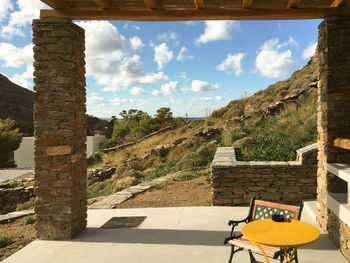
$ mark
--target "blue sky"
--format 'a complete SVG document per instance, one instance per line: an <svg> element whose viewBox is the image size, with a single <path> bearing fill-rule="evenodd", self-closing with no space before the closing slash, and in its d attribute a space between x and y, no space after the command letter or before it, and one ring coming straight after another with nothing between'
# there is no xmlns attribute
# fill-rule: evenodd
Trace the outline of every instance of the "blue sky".
<svg viewBox="0 0 350 263"><path fill-rule="evenodd" d="M100 117L108 117L119 114L123 109L138 108L153 115L159 107L170 107L175 116L205 116L206 110L212 111L226 105L232 100L248 96L280 80L287 78L296 70L306 64L315 51L318 31L317 27L321 20L301 20L297 21L209 21L163 22L99 21L74 21L86 30L87 98L87 113ZM0 0L0 73L6 75L14 82L33 91L32 68L33 60L31 22L33 18L38 18L40 8L48 8L38 0Z"/></svg>

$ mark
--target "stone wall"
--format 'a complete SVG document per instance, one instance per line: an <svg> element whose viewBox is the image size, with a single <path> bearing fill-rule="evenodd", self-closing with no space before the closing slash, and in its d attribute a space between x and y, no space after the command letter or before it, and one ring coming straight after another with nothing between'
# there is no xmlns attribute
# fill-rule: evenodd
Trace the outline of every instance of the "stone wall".
<svg viewBox="0 0 350 263"><path fill-rule="evenodd" d="M0 184L0 214L5 214L12 211L16 210L17 205L28 201L32 198L34 197L34 187L32 186L27 187L21 186L13 188L9 188L10 184L8 183L4 183Z"/></svg>
<svg viewBox="0 0 350 263"><path fill-rule="evenodd" d="M254 196L258 199L262 199L268 201L292 204L298 204L305 199L311 199L316 197L317 150L317 145L315 144L297 150L297 160L288 162L245 162L237 161L235 155L234 147L219 147L211 165L213 194L212 199L213 205L222 205L226 206L239 205L248 205L251 197Z"/></svg>
<svg viewBox="0 0 350 263"><path fill-rule="evenodd" d="M68 20L33 20L34 64L34 88L36 92L34 98L35 156L35 169L36 193L35 211L37 215L36 231L38 239L70 239L86 227L87 198L86 183L87 174L86 155L86 121L85 62L84 58L85 44L84 30Z"/></svg>
<svg viewBox="0 0 350 263"><path fill-rule="evenodd" d="M318 146L319 150L317 179L318 185L317 192L318 194L317 199L319 208L318 221L322 228L328 231L333 240L349 240L350 226L343 223L339 223L339 219L327 209L327 193L338 188L337 184L340 181L327 172L327 163L350 163L350 151L338 148L333 146L334 139L350 135L350 120L349 122L350 111L350 18L328 17L319 25L319 32L317 54L319 58L318 107L318 131L319 135ZM347 259L350 260L350 253L349 244L345 245L346 242L336 242Z"/></svg>

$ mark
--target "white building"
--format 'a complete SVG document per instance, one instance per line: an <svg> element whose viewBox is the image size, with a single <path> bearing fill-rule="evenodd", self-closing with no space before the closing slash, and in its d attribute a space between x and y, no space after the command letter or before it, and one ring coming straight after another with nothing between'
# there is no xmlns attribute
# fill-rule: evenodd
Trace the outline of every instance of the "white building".
<svg viewBox="0 0 350 263"><path fill-rule="evenodd" d="M33 168L34 166L34 144L35 138L33 137L23 137L20 146L14 153L14 159L16 163L18 168ZM87 136L87 157L89 157L94 153L100 150L101 149L106 147L107 138L103 135L96 135L94 136Z"/></svg>

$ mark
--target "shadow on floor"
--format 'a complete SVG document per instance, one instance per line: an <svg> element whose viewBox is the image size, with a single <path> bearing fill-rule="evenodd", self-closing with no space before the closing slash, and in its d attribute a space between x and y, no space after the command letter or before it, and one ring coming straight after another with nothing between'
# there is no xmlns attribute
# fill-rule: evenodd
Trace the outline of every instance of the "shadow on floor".
<svg viewBox="0 0 350 263"><path fill-rule="evenodd" d="M193 230L159 229L138 229L134 228L130 229L110 229L92 228L88 228L71 241L77 242L116 243L131 243L154 244L167 244L188 245L211 246L223 246L224 239L229 235L229 231L215 231Z"/></svg>
<svg viewBox="0 0 350 263"><path fill-rule="evenodd" d="M224 246L223 242L225 238L229 236L229 231L197 230L167 229L139 229L135 228L123 229L112 229L88 228L74 239L71 241L78 242L112 243L115 243L164 244L188 245L211 246ZM308 245L300 247L304 250L338 250L330 240L326 234L321 234L318 240Z"/></svg>

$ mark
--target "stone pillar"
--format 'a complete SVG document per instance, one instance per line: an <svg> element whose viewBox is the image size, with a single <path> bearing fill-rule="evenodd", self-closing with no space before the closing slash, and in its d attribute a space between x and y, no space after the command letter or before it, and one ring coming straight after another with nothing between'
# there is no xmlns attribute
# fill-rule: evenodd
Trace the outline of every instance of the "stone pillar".
<svg viewBox="0 0 350 263"><path fill-rule="evenodd" d="M318 189L317 187L319 211L318 221L322 228L328 231L330 235L346 257L350 259L350 249L346 243L350 244L350 237L345 238L343 229L347 228L350 234L349 228L341 222L335 216L327 207L327 193L338 187L337 179L327 172L326 163L346 163L350 162L350 151L341 149L333 146L334 139L350 135L350 30L350 17L328 17L319 25L319 36L317 53L319 57L318 109L318 131L319 135L318 144L319 151L318 160ZM344 242L340 242L342 238Z"/></svg>
<svg viewBox="0 0 350 263"><path fill-rule="evenodd" d="M84 57L85 45L84 30L68 20L33 20L34 61L34 88L35 92L34 101L35 153L35 167L36 193L35 210L37 217L36 231L38 239L69 239L86 228L86 202L87 198L86 183L86 122L85 61Z"/></svg>

